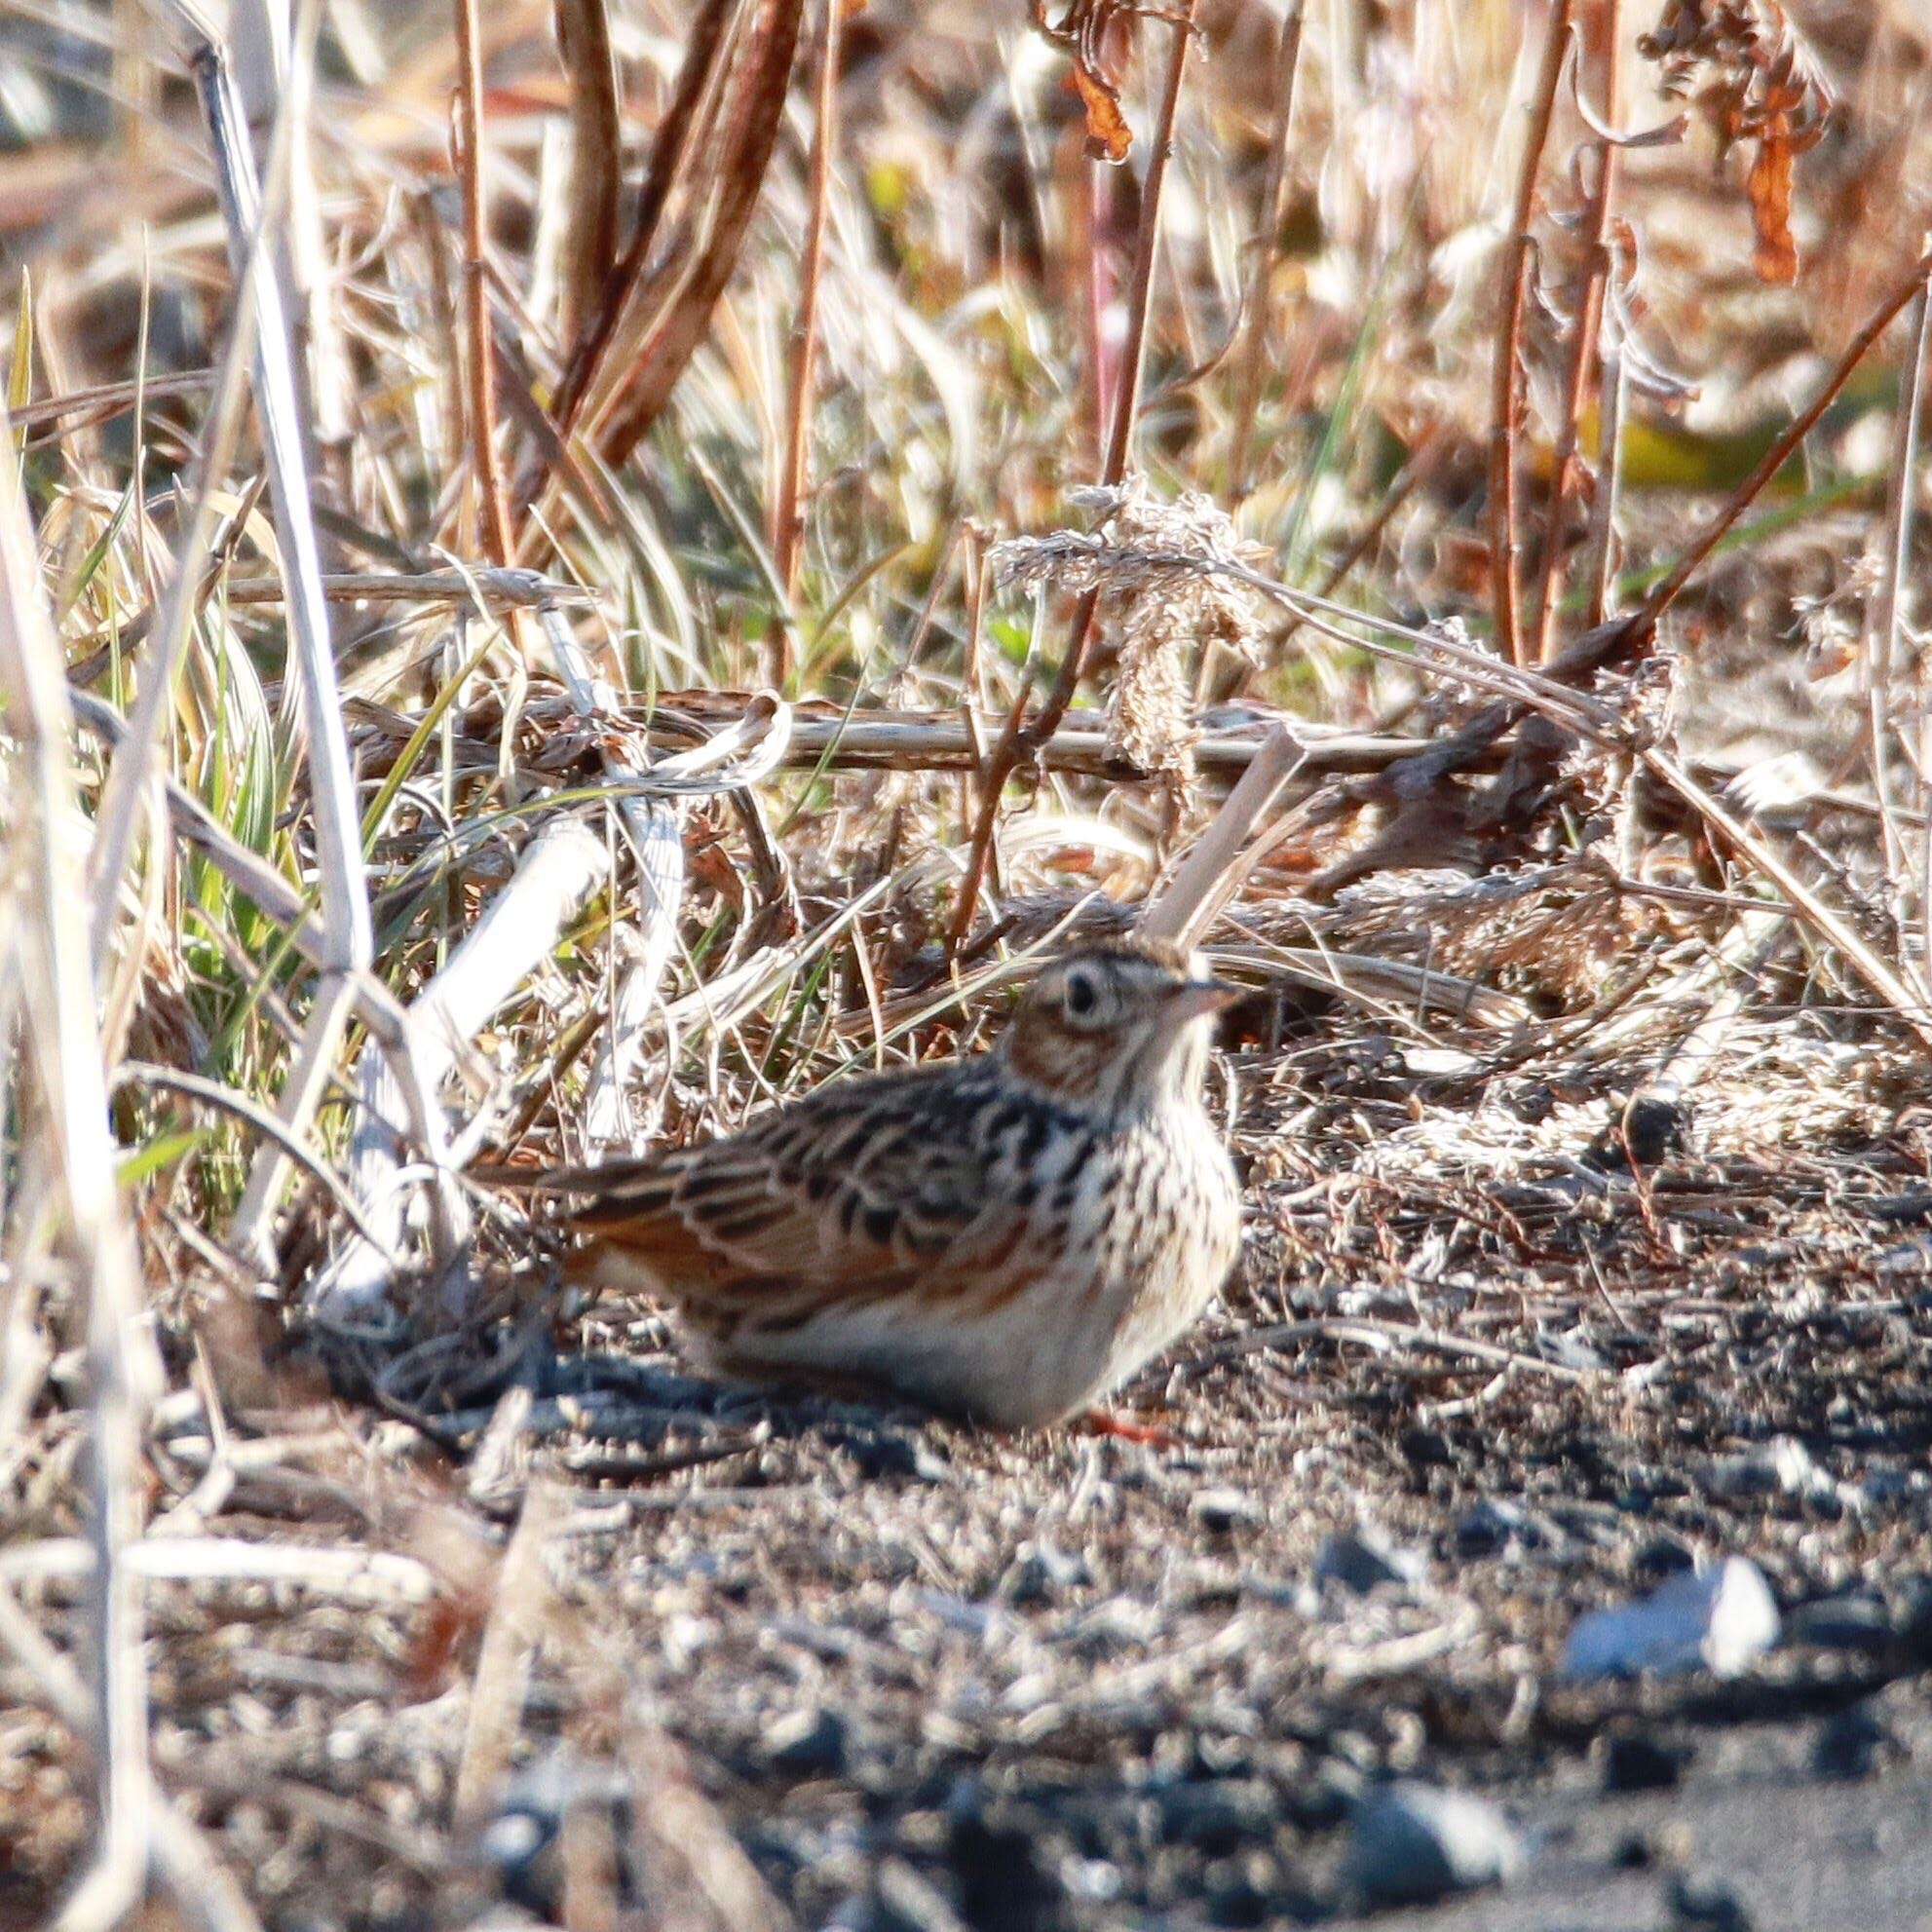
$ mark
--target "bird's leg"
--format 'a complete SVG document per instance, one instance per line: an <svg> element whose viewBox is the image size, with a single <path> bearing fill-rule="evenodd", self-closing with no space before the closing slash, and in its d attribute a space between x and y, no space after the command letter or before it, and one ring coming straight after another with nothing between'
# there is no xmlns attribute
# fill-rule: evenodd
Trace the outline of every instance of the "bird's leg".
<svg viewBox="0 0 1932 1932"><path fill-rule="evenodd" d="M1112 1438L1158 1448L1171 1449L1182 1447L1181 1439L1160 1421L1145 1421L1123 1413L1095 1404L1084 1412L1071 1424L1078 1432L1101 1438Z"/></svg>

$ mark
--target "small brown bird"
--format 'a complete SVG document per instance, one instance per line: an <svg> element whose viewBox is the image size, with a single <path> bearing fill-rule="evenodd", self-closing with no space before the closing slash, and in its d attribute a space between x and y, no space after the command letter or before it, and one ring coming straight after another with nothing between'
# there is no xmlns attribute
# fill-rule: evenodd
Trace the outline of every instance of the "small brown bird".
<svg viewBox="0 0 1932 1932"><path fill-rule="evenodd" d="M941 1412L1008 1427L1049 1424L1082 1412L1188 1328L1229 1273L1239 1247L1239 1203L1232 1164L1201 1102L1212 1017L1235 994L1174 946L1138 939L1080 948L1042 971L994 1051L964 1060L831 1084L710 1145L553 1174L548 1185L589 1197L571 1225L591 1239L588 1277L669 1301L701 1361L719 1372L764 1380L830 1378L890 1388Z"/></svg>

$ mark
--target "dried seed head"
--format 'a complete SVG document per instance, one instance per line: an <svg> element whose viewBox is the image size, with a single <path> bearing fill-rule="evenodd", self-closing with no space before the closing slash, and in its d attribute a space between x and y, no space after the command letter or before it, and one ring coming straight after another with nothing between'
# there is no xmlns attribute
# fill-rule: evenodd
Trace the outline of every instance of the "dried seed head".
<svg viewBox="0 0 1932 1932"><path fill-rule="evenodd" d="M1120 667L1108 706L1110 748L1142 771L1186 777L1192 769L1185 647L1213 641L1251 655L1259 631L1259 599L1230 569L1252 568L1260 553L1242 542L1231 518L1203 493L1188 492L1172 502L1158 500L1137 476L1119 487L1096 486L1071 492L1074 507L1099 512L1103 519L1092 534L1064 529L1042 536L1010 539L994 548L993 560L1001 582L1034 589L1047 585L1072 593L1098 592L1100 620L1113 634Z"/></svg>

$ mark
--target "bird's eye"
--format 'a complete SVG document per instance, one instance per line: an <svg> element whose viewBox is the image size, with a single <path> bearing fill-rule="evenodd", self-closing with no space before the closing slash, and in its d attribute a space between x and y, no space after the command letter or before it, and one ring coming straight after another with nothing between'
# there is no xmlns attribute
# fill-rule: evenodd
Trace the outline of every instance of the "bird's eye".
<svg viewBox="0 0 1932 1932"><path fill-rule="evenodd" d="M1085 973L1076 972L1069 974L1064 987L1063 999L1068 1015L1077 1020L1085 1020L1093 1015L1099 1004L1099 992L1092 978Z"/></svg>

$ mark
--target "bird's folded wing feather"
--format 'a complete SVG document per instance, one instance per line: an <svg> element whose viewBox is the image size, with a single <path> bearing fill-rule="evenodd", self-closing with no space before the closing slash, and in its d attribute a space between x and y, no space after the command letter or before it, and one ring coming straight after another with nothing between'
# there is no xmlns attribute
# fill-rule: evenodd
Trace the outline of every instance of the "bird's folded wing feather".
<svg viewBox="0 0 1932 1932"><path fill-rule="evenodd" d="M572 1224L603 1243L633 1253L682 1301L742 1304L788 1291L868 1301L919 1282L934 1285L999 1248L1008 1260L1020 1234L1005 1162L989 1159L973 1135L923 1093L912 1106L896 1080L826 1089L730 1139L669 1155L586 1170L558 1179L590 1194Z"/></svg>

